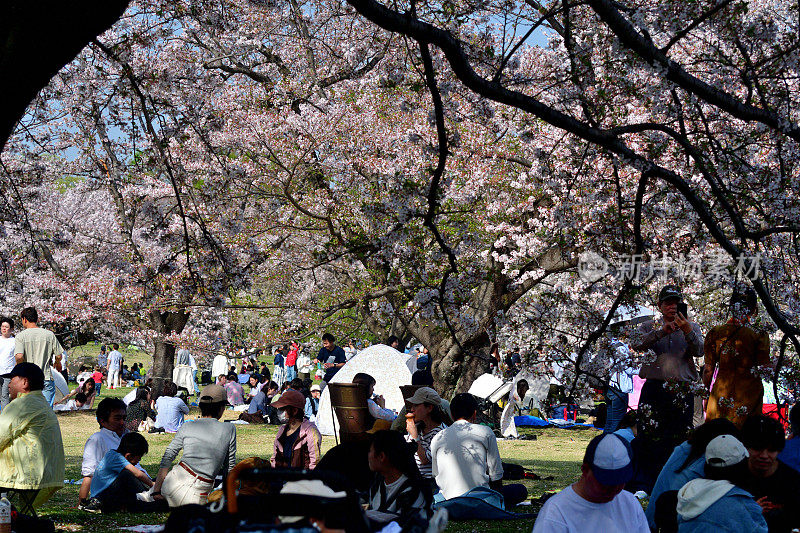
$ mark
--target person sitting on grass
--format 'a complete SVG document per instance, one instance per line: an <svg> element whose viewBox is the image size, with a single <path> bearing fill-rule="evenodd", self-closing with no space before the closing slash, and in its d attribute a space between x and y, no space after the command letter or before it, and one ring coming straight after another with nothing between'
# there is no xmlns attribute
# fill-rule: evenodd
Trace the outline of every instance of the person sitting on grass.
<svg viewBox="0 0 800 533"><path fill-rule="evenodd" d="M731 435L720 435L710 441L705 451L705 478L692 480L684 485L678 492L677 506L678 526L678 533L711 533L719 531L739 531L751 533L768 533L768 528L760 507L754 500L752 495L742 488L748 477L748 452L740 441Z"/></svg>
<svg viewBox="0 0 800 533"><path fill-rule="evenodd" d="M375 378L368 374L364 373L358 373L353 377L352 382L357 384L361 384L367 387L367 405L370 415L377 420L383 420L391 422L397 418L397 414L393 411L385 407L385 399L379 395L374 395L374 390L376 383ZM387 425L385 429L390 428Z"/></svg>
<svg viewBox="0 0 800 533"><path fill-rule="evenodd" d="M134 512L163 512L169 510L164 500L154 501L146 492L153 486L153 482L147 474L134 466L139 463L142 457L147 454L149 446L145 438L140 433L128 433L123 436L117 449L108 451L99 464L92 479L90 492L91 496L84 509L89 512L96 513L100 512L107 513L119 511Z"/></svg>
<svg viewBox="0 0 800 533"><path fill-rule="evenodd" d="M595 436L587 447L581 467L581 478L547 500L538 515L532 533L562 532L567 533L583 533L589 531L608 533L649 533L649 528L640 503L632 493L622 490L633 474L633 456L629 443L623 438L614 434L607 433Z"/></svg>
<svg viewBox="0 0 800 533"><path fill-rule="evenodd" d="M126 406L120 398L104 398L99 404L96 411L96 417L101 429L89 437L84 447L81 471L83 478L79 493L79 508L83 510L86 505L90 492L91 481L97 466L105 455L111 449L115 449L119 446L120 440L125 431L124 424L126 416Z"/></svg>
<svg viewBox="0 0 800 533"><path fill-rule="evenodd" d="M432 498L429 489L420 474L414 459L416 450L414 445L407 443L399 433L389 430L380 430L374 434L368 454L368 462L370 470L378 474L369 491L368 506L366 513L373 531L394 520L405 531L413 525L426 524L431 515Z"/></svg>
<svg viewBox="0 0 800 533"><path fill-rule="evenodd" d="M153 403L151 397L151 391L149 387L144 386L135 389L136 394L135 399L128 404L125 422L125 428L129 431L145 431L154 426L157 415L153 408Z"/></svg>
<svg viewBox="0 0 800 533"><path fill-rule="evenodd" d="M280 420L284 423L279 429L274 441L274 451L271 461L273 467L280 468L293 467L291 468L314 469L321 455L321 435L315 424L304 419L305 398L303 394L293 389L287 389L272 406L278 410Z"/></svg>
<svg viewBox="0 0 800 533"><path fill-rule="evenodd" d="M422 477L428 482L433 484L431 442L438 433L448 427L443 422L443 416L441 410L441 399L434 389L427 387L420 387L411 397L406 400L410 416L406 415L406 442L412 442L416 446L415 453L416 464Z"/></svg>
<svg viewBox="0 0 800 533"><path fill-rule="evenodd" d="M224 386L227 393L228 403L233 406L244 405L244 391L242 385L238 383L238 378L237 374L232 372L228 374Z"/></svg>
<svg viewBox="0 0 800 533"><path fill-rule="evenodd" d="M168 433L176 433L184 423L184 415L189 414L189 409L185 402L179 398L174 397L177 392L177 385L173 382L165 382L163 388L163 394L157 398L155 405L155 409L157 413L153 431L163 430Z"/></svg>
<svg viewBox="0 0 800 533"><path fill-rule="evenodd" d="M0 492L12 489L19 491L37 491L32 504L37 507L48 500L62 486L65 473L65 459L62 438L58 420L42 392L44 385L44 373L38 365L30 362L15 364L10 373L1 376L10 382L8 388L10 401L0 412Z"/></svg>
<svg viewBox="0 0 800 533"><path fill-rule="evenodd" d="M164 453L152 494L155 499L163 497L173 507L191 504L204 505L207 501L215 479L218 474L227 474L236 464L236 426L218 421L224 413L227 402L227 395L223 387L213 384L202 388L199 399L201 419L189 421L180 428ZM182 459L176 467L170 468L182 449Z"/></svg>
<svg viewBox="0 0 800 533"><path fill-rule="evenodd" d="M97 392L95 382L91 379L87 379L80 384L68 394L54 404L55 405L64 405L66 406L58 409L60 410L90 409L93 407ZM80 406L78 406L76 401L72 401L73 399L77 400L77 395L83 395L83 399Z"/></svg>
<svg viewBox="0 0 800 533"><path fill-rule="evenodd" d="M478 487L487 487L503 494L506 509L513 507L527 498L527 490L523 484L502 485L502 480L504 472L495 435L489 427L475 423L478 406L474 395L462 393L455 396L450 404L451 415L455 421L451 426L439 432L431 441L432 473L444 499L451 499L461 496Z"/></svg>

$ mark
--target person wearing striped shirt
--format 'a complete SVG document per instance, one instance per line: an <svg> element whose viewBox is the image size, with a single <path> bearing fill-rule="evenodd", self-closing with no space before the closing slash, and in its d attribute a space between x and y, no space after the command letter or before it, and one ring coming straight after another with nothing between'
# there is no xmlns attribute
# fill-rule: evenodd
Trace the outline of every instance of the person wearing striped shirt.
<svg viewBox="0 0 800 533"><path fill-rule="evenodd" d="M415 391L414 395L406 401L407 406L406 425L407 433L405 437L407 442L414 442L417 446L415 457L418 468L422 477L430 482L433 488L435 484L433 479L432 468L431 442L436 435L447 427L443 422L441 407L442 400L435 390L429 387L421 387Z"/></svg>

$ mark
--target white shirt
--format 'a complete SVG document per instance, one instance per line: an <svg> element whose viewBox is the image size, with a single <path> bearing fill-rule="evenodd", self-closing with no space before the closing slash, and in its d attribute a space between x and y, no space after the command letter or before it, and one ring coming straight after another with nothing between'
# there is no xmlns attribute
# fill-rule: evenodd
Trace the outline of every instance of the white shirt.
<svg viewBox="0 0 800 533"><path fill-rule="evenodd" d="M106 428L101 428L99 431L91 435L85 444L81 469L81 475L85 477L93 475L98 465L108 450L117 449L122 438L114 432ZM148 474L138 462L135 467L146 474Z"/></svg>
<svg viewBox="0 0 800 533"><path fill-rule="evenodd" d="M214 359L212 365L212 380L216 380L218 376L223 374L227 376L229 369L228 362L228 358L224 355L217 355Z"/></svg>
<svg viewBox="0 0 800 533"><path fill-rule="evenodd" d="M189 357L189 365L193 370L197 370L198 368L195 360L192 354L190 352Z"/></svg>
<svg viewBox="0 0 800 533"><path fill-rule="evenodd" d="M489 427L470 423L462 419L437 434L431 443L432 473L445 499L455 498L478 486L489 487L489 482L502 479L503 469L496 438Z"/></svg>
<svg viewBox="0 0 800 533"><path fill-rule="evenodd" d="M370 397L367 401L368 408L370 415L377 419L380 419L388 421L393 421L397 418L397 414L393 411L389 409L382 408L373 400Z"/></svg>
<svg viewBox="0 0 800 533"><path fill-rule="evenodd" d="M623 490L610 502L601 504L589 502L580 496L569 486L548 500L538 514L532 533L583 533L589 531L608 533L649 533L649 527L640 503L632 494Z"/></svg>
<svg viewBox="0 0 800 533"><path fill-rule="evenodd" d="M16 364L15 357L15 340L14 336L7 338L0 336L0 374L6 374L11 372Z"/></svg>
<svg viewBox="0 0 800 533"><path fill-rule="evenodd" d="M81 473L84 477L93 475L97 466L108 450L117 449L122 438L114 432L106 428L101 428L99 431L91 435L85 444L81 469Z"/></svg>
<svg viewBox="0 0 800 533"><path fill-rule="evenodd" d="M128 405L133 401L135 400L138 388L133 388L130 392L125 395L122 399L125 404Z"/></svg>
<svg viewBox="0 0 800 533"><path fill-rule="evenodd" d="M123 358L121 353L116 350L112 350L108 355L107 361L109 370L119 370Z"/></svg>

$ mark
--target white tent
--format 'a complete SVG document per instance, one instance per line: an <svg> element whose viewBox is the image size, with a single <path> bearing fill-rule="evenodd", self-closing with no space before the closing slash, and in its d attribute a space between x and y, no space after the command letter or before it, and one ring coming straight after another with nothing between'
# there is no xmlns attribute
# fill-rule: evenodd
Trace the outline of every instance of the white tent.
<svg viewBox="0 0 800 533"><path fill-rule="evenodd" d="M386 401L386 408L400 411L405 404L399 386L411 384L411 376L415 369L416 357L402 353L388 346L381 344L376 344L365 349L354 356L339 370L331 381L333 383L350 383L355 375L362 372L370 375L376 380L375 394L383 396ZM338 421L334 421L335 416L332 411L329 391L326 387L321 396L320 403L316 419L316 424L322 435L333 435L334 431L338 431Z"/></svg>

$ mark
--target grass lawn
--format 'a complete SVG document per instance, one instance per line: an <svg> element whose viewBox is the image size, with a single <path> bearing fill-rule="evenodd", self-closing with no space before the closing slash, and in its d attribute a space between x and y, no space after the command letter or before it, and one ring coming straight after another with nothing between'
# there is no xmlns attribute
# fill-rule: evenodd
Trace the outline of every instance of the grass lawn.
<svg viewBox="0 0 800 533"><path fill-rule="evenodd" d="M537 440L501 441L498 445L504 461L520 464L543 477L553 476L552 480L541 481L523 480L533 498L537 498L546 492L559 490L577 479L581 460L588 441L599 432L589 429L564 430L548 428L524 431L537 436ZM112 515L93 515L77 510L79 485L64 485L39 511L40 516L54 520L57 529L64 531L91 531L97 533L116 530L120 527L142 524L163 524L167 515L117 513ZM86 439L98 428L93 411L64 413L58 415L66 456L66 479L79 481L82 452ZM239 460L252 456L270 457L277 428L273 426L239 425L237 429L237 455ZM534 520L487 522L474 521L449 524L447 532L506 531L531 531ZM164 434L145 434L151 449L141 463L153 477L157 471L161 457L172 436ZM148 368L150 357L144 352L133 352L122 349L127 364L143 361ZM71 360L75 361L78 353L96 357L100 346L87 345L71 351ZM103 387L100 397L123 396L130 388L111 390ZM517 512L536 512L539 507L535 501L533 505L515 508ZM333 437L323 437L323 453L335 444ZM193 407L187 420L199 417L199 410ZM239 414L229 410L223 419L235 419Z"/></svg>

